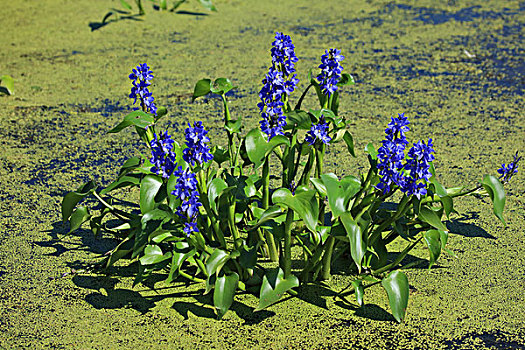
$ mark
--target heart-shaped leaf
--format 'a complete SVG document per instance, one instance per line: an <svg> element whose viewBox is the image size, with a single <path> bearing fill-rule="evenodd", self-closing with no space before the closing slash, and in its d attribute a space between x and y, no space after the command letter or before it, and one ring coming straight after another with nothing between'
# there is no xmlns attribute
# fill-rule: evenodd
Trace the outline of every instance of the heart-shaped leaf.
<svg viewBox="0 0 525 350"><path fill-rule="evenodd" d="M217 78L214 82L210 89L211 89L211 92L218 94L225 94L231 90L235 88L232 83L228 78Z"/></svg>
<svg viewBox="0 0 525 350"><path fill-rule="evenodd" d="M340 219L346 231L346 234L350 244L350 250L352 258L356 264L359 272L361 272L362 266L362 261L367 249L366 244L363 239L362 232L358 224L354 220L349 212L346 212L340 215Z"/></svg>
<svg viewBox="0 0 525 350"><path fill-rule="evenodd" d="M165 283L168 284L172 282L178 275L179 269L186 260L196 254L196 250L190 246L187 242L183 241L179 241L181 242L176 242L174 246L172 260L168 277Z"/></svg>
<svg viewBox="0 0 525 350"><path fill-rule="evenodd" d="M4 75L0 77L0 92L2 92L8 95L13 95L14 93L14 81L12 77L8 75Z"/></svg>
<svg viewBox="0 0 525 350"><path fill-rule="evenodd" d="M91 218L91 215L88 208L84 206L78 206L72 214L70 218L70 229L68 233L69 234L74 231L81 227L82 224L87 221Z"/></svg>
<svg viewBox="0 0 525 350"><path fill-rule="evenodd" d="M138 110L136 110L124 117L124 120L112 129L107 132L110 133L117 133L126 128L130 126L135 126L140 129L144 129L154 124L154 116L145 112Z"/></svg>
<svg viewBox="0 0 525 350"><path fill-rule="evenodd" d="M161 249L158 245L147 245L144 250L144 255L139 259L141 264L144 265L150 265L158 263L168 259L172 257L172 253L170 252L163 253Z"/></svg>
<svg viewBox="0 0 525 350"><path fill-rule="evenodd" d="M233 302L236 289L239 281L239 277L237 273L233 272L233 273L220 276L216 278L213 299L217 314L218 319L221 319L224 315L229 309Z"/></svg>
<svg viewBox="0 0 525 350"><path fill-rule="evenodd" d="M423 233L424 240L427 245L430 254L429 269L432 267L439 257L441 250L442 244L440 231L437 230L429 230Z"/></svg>
<svg viewBox="0 0 525 350"><path fill-rule="evenodd" d="M223 179L219 178L214 178L210 183L208 187L208 195L210 207L216 212L217 212L217 205L216 200L228 186L226 182Z"/></svg>
<svg viewBox="0 0 525 350"><path fill-rule="evenodd" d="M422 206L419 211L418 218L422 221L439 230L448 231L448 230L439 217L433 210L426 206Z"/></svg>
<svg viewBox="0 0 525 350"><path fill-rule="evenodd" d="M321 179L326 188L326 192L328 196L328 200L333 217L336 218L343 213L347 211L347 207L350 200L360 189L361 184L358 178L351 176L347 176L340 180L338 178L335 174L331 173L321 175Z"/></svg>
<svg viewBox="0 0 525 350"><path fill-rule="evenodd" d="M291 209L304 221L306 225L312 232L316 232L317 220L318 222L319 209L314 190L308 190L300 192L296 190L296 194L292 195L291 191L285 188L280 188L273 193L272 198L273 203L282 205Z"/></svg>
<svg viewBox="0 0 525 350"><path fill-rule="evenodd" d="M140 185L140 211L144 214L150 211L155 208L155 197L159 191L161 187L163 182L161 177L157 175L146 175Z"/></svg>
<svg viewBox="0 0 525 350"><path fill-rule="evenodd" d="M251 162L253 162L256 169L260 167L264 163L265 159L274 149L276 147L283 144L288 146L290 145L289 141L286 137L282 135L278 135L274 137L269 141L267 141L265 136L260 129L256 128L251 130L247 135L245 139L245 144L247 155Z"/></svg>
<svg viewBox="0 0 525 350"><path fill-rule="evenodd" d="M392 311L394 317L398 322L402 321L405 315L408 304L409 292L409 285L408 280L405 274L399 270L395 270L390 273L387 277L383 279L381 283L387 293L389 300L390 307Z"/></svg>
<svg viewBox="0 0 525 350"><path fill-rule="evenodd" d="M230 255L226 251L216 248L213 252L208 258L206 262L206 271L208 275L209 276L216 273L218 274L221 269L224 265L230 258Z"/></svg>
<svg viewBox="0 0 525 350"><path fill-rule="evenodd" d="M75 191L67 193L64 197L61 205L61 209L63 221L68 220L78 202L92 193L95 189L96 185L93 181L89 181L89 182L85 184Z"/></svg>
<svg viewBox="0 0 525 350"><path fill-rule="evenodd" d="M200 79L196 84L194 88L194 94L193 92L192 103L196 98L207 95L211 90L211 80L209 79Z"/></svg>
<svg viewBox="0 0 525 350"><path fill-rule="evenodd" d="M506 198L504 188L502 184L499 179L494 176L490 175L486 175L482 180L482 184L484 188L488 193L491 200L493 204L493 209L494 213L500 220L504 225L506 225L505 221L503 217L503 212Z"/></svg>
<svg viewBox="0 0 525 350"><path fill-rule="evenodd" d="M260 291L259 302L259 306L253 311L259 311L278 301L287 291L295 287L299 286L299 279L294 275L290 275L287 280L284 277L284 273L281 268L277 267L266 272L263 279Z"/></svg>

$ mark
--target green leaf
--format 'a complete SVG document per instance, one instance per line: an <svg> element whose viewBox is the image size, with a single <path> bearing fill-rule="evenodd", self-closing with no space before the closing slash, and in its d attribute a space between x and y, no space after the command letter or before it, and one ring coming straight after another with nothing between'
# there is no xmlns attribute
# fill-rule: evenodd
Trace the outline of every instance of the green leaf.
<svg viewBox="0 0 525 350"><path fill-rule="evenodd" d="M363 299L364 295L364 288L361 280L354 280L353 282L352 280L352 285L354 288L356 299L357 304L361 307L364 303Z"/></svg>
<svg viewBox="0 0 525 350"><path fill-rule="evenodd" d="M140 129L144 129L154 124L154 116L139 110L132 112L124 117L123 121L116 126L112 129L107 132L110 133L117 133L126 128L130 126L135 126Z"/></svg>
<svg viewBox="0 0 525 350"><path fill-rule="evenodd" d="M257 245L248 247L247 245L243 245L240 252L239 261L240 266L246 269L250 269L254 268L257 262L257 251L258 247L263 243L261 242L260 241Z"/></svg>
<svg viewBox="0 0 525 350"><path fill-rule="evenodd" d="M124 187L133 186L138 186L140 183L140 175L131 175L127 176L123 176L119 178L104 189L100 192L101 195L105 195L110 192L116 189Z"/></svg>
<svg viewBox="0 0 525 350"><path fill-rule="evenodd" d="M211 255L207 258L206 265L206 271L208 275L209 276L216 273L218 274L226 262L230 259L230 255L226 251L216 248Z"/></svg>
<svg viewBox="0 0 525 350"><path fill-rule="evenodd" d="M192 103L196 98L203 96L204 96L211 92L211 79L201 79L196 83L192 99Z"/></svg>
<svg viewBox="0 0 525 350"><path fill-rule="evenodd" d="M132 9L131 5L124 0L120 0L121 5L127 9L130 10Z"/></svg>
<svg viewBox="0 0 525 350"><path fill-rule="evenodd" d="M93 181L89 181L89 182L85 184L75 191L67 193L64 197L61 205L61 209L63 221L68 220L72 213L74 208L78 203L78 202L92 193L95 189L96 185Z"/></svg>
<svg viewBox="0 0 525 350"><path fill-rule="evenodd" d="M319 194L323 197L327 197L328 195L327 189L324 183L321 179L317 178L310 178L310 182L312 183Z"/></svg>
<svg viewBox="0 0 525 350"><path fill-rule="evenodd" d="M439 230L448 231L448 230L439 217L433 210L426 206L422 206L419 211L418 218L422 221Z"/></svg>
<svg viewBox="0 0 525 350"><path fill-rule="evenodd" d="M499 179L494 176L490 175L485 175L482 181L482 184L484 188L488 193L491 200L493 204L493 209L494 213L501 221L505 225L506 225L505 221L503 217L503 212L505 204L505 193L504 188L502 184Z"/></svg>
<svg viewBox="0 0 525 350"><path fill-rule="evenodd" d="M12 77L8 75L4 75L0 77L0 92L2 92L8 95L13 95L14 93L14 81Z"/></svg>
<svg viewBox="0 0 525 350"><path fill-rule="evenodd" d="M361 272L362 266L362 261L367 249L366 244L363 239L362 232L358 224L354 220L349 212L346 212L340 215L340 219L344 226L346 231L347 237L349 239L351 256L358 268L358 271Z"/></svg>
<svg viewBox="0 0 525 350"><path fill-rule="evenodd" d="M214 146L212 149L211 153L213 154L213 161L215 161L219 166L224 162L230 159L228 150L222 147L218 146Z"/></svg>
<svg viewBox="0 0 525 350"><path fill-rule="evenodd" d="M285 113L286 119L286 125L283 130L299 129L304 130L311 130L312 122L310 116L307 112L300 110L293 110Z"/></svg>
<svg viewBox="0 0 525 350"><path fill-rule="evenodd" d="M190 247L190 246L186 241L175 242L174 246L172 260L168 277L166 281L166 285L170 283L178 276L178 272L183 263L189 258L195 256L196 252L195 248Z"/></svg>
<svg viewBox="0 0 525 350"><path fill-rule="evenodd" d="M405 315L408 304L409 292L409 285L408 280L405 274L399 270L395 270L390 273L387 277L383 279L381 283L383 287L386 291L389 299L389 303L394 317L398 322L402 321Z"/></svg>
<svg viewBox="0 0 525 350"><path fill-rule="evenodd" d="M359 190L361 186L360 180L352 176L346 176L340 181L336 175L332 173L321 175L321 179L325 185L328 196L328 200L333 217L336 218L343 213L347 211L347 207L350 200Z"/></svg>
<svg viewBox="0 0 525 350"><path fill-rule="evenodd" d="M233 272L233 273L217 277L215 283L214 296L213 294L214 305L216 309L218 319L222 319L222 318L229 309L232 304L234 300L234 296L239 282L239 277L237 273Z"/></svg>
<svg viewBox="0 0 525 350"><path fill-rule="evenodd" d="M217 204L216 200L228 186L226 182L222 179L220 178L214 178L210 183L208 187L208 197L210 206L217 214Z"/></svg>
<svg viewBox="0 0 525 350"><path fill-rule="evenodd" d="M340 129L342 130L338 130L336 134L329 143L336 143L342 140L344 140L347 146L347 148L350 154L354 157L356 157L355 153L354 146L353 138L351 134L348 130Z"/></svg>
<svg viewBox="0 0 525 350"><path fill-rule="evenodd" d="M231 90L235 88L231 82L228 78L219 78L214 81L213 85L211 85L210 90L211 88L211 92L218 94L225 94Z"/></svg>
<svg viewBox="0 0 525 350"><path fill-rule="evenodd" d="M351 85L355 84L355 80L354 80L353 76L347 73L343 73L341 77L341 78L337 84L338 87L346 86L347 85Z"/></svg>
<svg viewBox="0 0 525 350"><path fill-rule="evenodd" d="M440 232L446 232L444 231L433 230L429 230L425 232L424 231L423 236L426 244L429 249L430 254L429 269L432 267L439 257L441 250L442 245Z"/></svg>
<svg viewBox="0 0 525 350"><path fill-rule="evenodd" d="M156 245L147 245L144 251L144 255L139 259L142 266L143 265L150 265L158 263L168 259L172 257L172 253L170 252L163 253L160 247Z"/></svg>
<svg viewBox="0 0 525 350"><path fill-rule="evenodd" d="M250 227L250 230L253 230L257 228L268 221L283 215L286 214L282 211L281 207L277 205L273 205L263 212L258 220L254 226Z"/></svg>
<svg viewBox="0 0 525 350"><path fill-rule="evenodd" d="M167 0L160 0L160 4L159 7L163 10L167 10Z"/></svg>
<svg viewBox="0 0 525 350"><path fill-rule="evenodd" d="M284 273L282 269L278 267L267 271L264 276L261 286L258 307L253 311L259 311L278 301L282 297L284 293L293 288L299 286L299 280L295 275L291 275L288 279L284 279Z"/></svg>
<svg viewBox="0 0 525 350"><path fill-rule="evenodd" d="M87 221L91 218L91 214L89 212L88 208L83 206L79 206L79 207L75 209L70 218L70 229L68 233L69 234L74 231L81 227L82 224Z"/></svg>
<svg viewBox="0 0 525 350"><path fill-rule="evenodd" d="M266 157L273 151L275 147L282 145L290 146L289 140L283 135L278 135L274 137L268 142L266 139L266 137L259 128L255 128L250 131L247 135L245 139L245 145L248 157L249 157L250 161L254 163L255 169L259 168L264 162Z"/></svg>
<svg viewBox="0 0 525 350"><path fill-rule="evenodd" d="M375 148L372 143L370 143L365 147L365 151L368 153L372 160L377 160L378 152Z"/></svg>
<svg viewBox="0 0 525 350"><path fill-rule="evenodd" d="M319 209L314 190L298 191L297 190L294 196L287 188L280 188L273 193L272 198L273 203L283 205L291 209L298 214L300 218L304 221L306 225L311 232L316 232L317 221L319 213Z"/></svg>
<svg viewBox="0 0 525 350"><path fill-rule="evenodd" d="M132 258L134 258L139 255L147 243L150 236L152 234L158 230L162 230L162 226L163 224L172 220L172 213L161 209L154 209L144 214L140 220L140 230L137 230L136 236L134 242Z"/></svg>
<svg viewBox="0 0 525 350"><path fill-rule="evenodd" d="M164 107L158 107L155 120L157 121L166 115L167 115L167 109Z"/></svg>
<svg viewBox="0 0 525 350"><path fill-rule="evenodd" d="M213 4L212 4L211 0L199 0L202 6L211 11L217 11L217 10Z"/></svg>
<svg viewBox="0 0 525 350"><path fill-rule="evenodd" d="M225 129L231 133L240 133L243 125L242 124L242 119L240 118L236 120L231 120L226 123L225 128Z"/></svg>
<svg viewBox="0 0 525 350"><path fill-rule="evenodd" d="M155 198L163 182L161 177L157 175L146 175L140 185L140 205L141 213L145 214L155 208Z"/></svg>
<svg viewBox="0 0 525 350"><path fill-rule="evenodd" d="M119 177L124 175L128 173L141 165L141 159L137 155L126 160L122 166L119 172Z"/></svg>

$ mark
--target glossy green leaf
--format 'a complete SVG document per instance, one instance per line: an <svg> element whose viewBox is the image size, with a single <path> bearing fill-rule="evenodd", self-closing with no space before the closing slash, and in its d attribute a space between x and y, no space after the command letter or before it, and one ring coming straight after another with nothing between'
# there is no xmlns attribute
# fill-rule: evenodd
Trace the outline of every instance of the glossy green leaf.
<svg viewBox="0 0 525 350"><path fill-rule="evenodd" d="M144 214L140 219L140 230L137 231L135 238L133 251L132 258L134 258L140 254L142 250L146 245L148 241L151 234L162 228L163 224L172 220L172 213L161 209L153 209Z"/></svg>
<svg viewBox="0 0 525 350"><path fill-rule="evenodd" d="M372 143L370 143L365 147L365 151L368 153L372 160L377 160L378 152L375 148Z"/></svg>
<svg viewBox="0 0 525 350"><path fill-rule="evenodd" d="M347 73L343 73L341 76L341 78L337 84L337 86L341 87L344 86L356 84L353 76Z"/></svg>
<svg viewBox="0 0 525 350"><path fill-rule="evenodd" d="M178 276L178 272L183 263L189 258L195 256L196 252L195 248L190 247L190 246L186 241L175 242L174 246L171 264L170 269L167 280L166 279L166 284L170 283Z"/></svg>
<svg viewBox="0 0 525 350"><path fill-rule="evenodd" d="M452 197L448 196L444 196L439 198L443 206L443 208L448 219L450 219L450 214L453 212L455 212L453 205L453 201Z"/></svg>
<svg viewBox="0 0 525 350"><path fill-rule="evenodd" d="M88 208L84 206L80 206L75 209L70 218L70 229L68 233L70 233L76 230L81 227L82 224L87 221L91 218L91 215Z"/></svg>
<svg viewBox="0 0 525 350"><path fill-rule="evenodd" d="M328 192L326 187L324 183L321 179L317 178L310 178L310 181L314 186L317 191L322 197L326 197L328 196Z"/></svg>
<svg viewBox="0 0 525 350"><path fill-rule="evenodd" d="M157 175L147 175L142 181L140 185L140 209L143 214L148 212L155 208L155 197L161 187L163 182L161 177Z"/></svg>
<svg viewBox="0 0 525 350"><path fill-rule="evenodd" d="M156 117L155 116L156 121L157 121L163 117L167 115L167 108L163 107L158 107Z"/></svg>
<svg viewBox="0 0 525 350"><path fill-rule="evenodd" d="M61 205L61 209L63 221L68 220L78 202L92 193L96 189L96 185L93 181L89 181L89 182L85 184L75 191L67 193L64 197Z"/></svg>
<svg viewBox="0 0 525 350"><path fill-rule="evenodd" d="M192 103L196 98L203 96L204 96L211 92L211 80L209 79L201 79L196 83L192 99Z"/></svg>
<svg viewBox="0 0 525 350"><path fill-rule="evenodd" d="M257 250L259 246L259 245L263 243L261 242L254 246L251 246L243 245L240 252L239 261L240 266L246 269L250 269L254 268L257 263Z"/></svg>
<svg viewBox="0 0 525 350"><path fill-rule="evenodd" d="M289 141L286 137L282 135L278 135L274 137L269 141L267 141L266 137L259 128L255 128L250 131L247 135L245 139L245 145L247 154L251 162L253 162L256 169L260 167L264 163L265 159L274 149L276 147L283 144L289 146Z"/></svg>
<svg viewBox="0 0 525 350"><path fill-rule="evenodd" d="M418 218L422 221L439 230L448 231L446 227L442 222L439 216L433 210L426 206L422 206L419 211Z"/></svg>
<svg viewBox="0 0 525 350"><path fill-rule="evenodd" d="M484 188L488 193L491 200L493 204L493 209L494 213L501 221L505 225L506 225L505 221L503 217L503 212L506 198L504 188L502 184L499 179L494 176L490 175L485 175L482 181L482 184Z"/></svg>
<svg viewBox="0 0 525 350"><path fill-rule="evenodd" d="M284 273L282 269L277 267L266 271L261 286L258 307L253 311L259 311L278 301L288 290L299 286L299 280L295 275L291 275L288 279L284 279Z"/></svg>
<svg viewBox="0 0 525 350"><path fill-rule="evenodd" d="M240 133L243 125L242 124L242 119L240 118L236 120L231 120L226 123L225 128L225 129L231 133Z"/></svg>
<svg viewBox="0 0 525 350"><path fill-rule="evenodd" d="M124 117L123 121L116 126L112 129L107 132L110 133L117 133L126 128L130 126L135 126L140 129L144 129L154 124L154 116L139 110L132 112Z"/></svg>
<svg viewBox="0 0 525 350"><path fill-rule="evenodd" d="M128 173L141 165L141 161L140 157L136 156L129 158L124 162L119 172L119 177L124 175Z"/></svg>
<svg viewBox="0 0 525 350"><path fill-rule="evenodd" d="M364 295L364 288L361 280L355 280L351 282L354 289L356 300L357 303L360 307L364 305L364 299L363 301Z"/></svg>
<svg viewBox="0 0 525 350"><path fill-rule="evenodd" d="M214 5L213 5L211 0L199 0L202 6L211 11L217 11L217 10Z"/></svg>
<svg viewBox="0 0 525 350"><path fill-rule="evenodd" d="M230 255L226 251L216 248L206 261L206 271L208 275L211 275L216 273L218 274L221 269L224 265L230 258Z"/></svg>
<svg viewBox="0 0 525 350"><path fill-rule="evenodd" d="M310 116L307 112L300 110L296 110L285 113L287 125L283 128L286 130L296 129L305 130L311 130L312 122Z"/></svg>
<svg viewBox="0 0 525 350"><path fill-rule="evenodd" d="M383 279L381 283L383 287L386 291L389 299L389 303L394 317L400 323L404 318L408 304L409 292L409 285L408 280L405 274L399 270L395 270L390 273L387 277Z"/></svg>
<svg viewBox="0 0 525 350"><path fill-rule="evenodd" d="M441 238L440 231L436 230L429 230L423 233L424 240L426 244L429 249L430 257L429 265L429 269L432 267L439 257L441 250L442 245ZM442 233L446 231L441 231Z"/></svg>
<svg viewBox="0 0 525 350"><path fill-rule="evenodd" d="M293 210L303 220L310 231L316 232L317 220L318 222L319 209L314 189L300 192L296 190L296 194L292 195L291 191L285 188L280 188L273 193L272 198L273 203L283 205Z"/></svg>
<svg viewBox="0 0 525 350"><path fill-rule="evenodd" d="M257 228L268 221L283 215L285 214L279 205L273 205L266 210L262 213L254 226L250 227L251 231L252 230Z"/></svg>
<svg viewBox="0 0 525 350"><path fill-rule="evenodd" d="M0 92L2 92L8 95L13 95L14 93L14 81L12 77L8 75L4 75L0 77Z"/></svg>
<svg viewBox="0 0 525 350"><path fill-rule="evenodd" d="M150 265L158 263L171 258L173 253L169 252L163 253L161 249L158 245L147 245L144 250L144 255L139 259L141 264L144 265Z"/></svg>
<svg viewBox="0 0 525 350"><path fill-rule="evenodd" d="M356 264L359 272L361 272L362 266L362 261L367 249L366 244L363 239L362 232L358 224L354 220L349 212L346 212L340 215L340 219L346 231L346 234L350 244L350 250L352 258Z"/></svg>
<svg viewBox="0 0 525 350"><path fill-rule="evenodd" d="M224 162L229 160L230 159L228 150L222 147L218 146L214 146L212 149L211 153L213 154L213 161L215 161L219 166Z"/></svg>
<svg viewBox="0 0 525 350"><path fill-rule="evenodd" d="M228 186L226 182L223 179L219 178L214 178L210 183L208 187L208 197L210 206L216 213L217 211L217 204L216 200Z"/></svg>
<svg viewBox="0 0 525 350"><path fill-rule="evenodd" d="M222 319L225 313L228 311L234 300L234 296L238 285L239 277L237 273L233 272L233 273L220 276L216 278L213 299L218 319Z"/></svg>
<svg viewBox="0 0 525 350"><path fill-rule="evenodd" d="M140 183L140 176L138 175L126 175L119 178L115 181L107 186L106 188L101 191L100 192L101 195L105 195L110 192L116 189L124 187L134 186L138 186Z"/></svg>
<svg viewBox="0 0 525 350"><path fill-rule="evenodd" d="M228 78L217 78L211 86L211 92L218 94L225 94L231 90L235 88L232 83Z"/></svg>
<svg viewBox="0 0 525 350"><path fill-rule="evenodd" d="M321 175L321 179L325 185L328 196L328 200L333 217L336 218L343 213L347 211L348 204L350 200L359 190L361 186L360 180L352 176L347 176L339 180L335 174L331 173Z"/></svg>

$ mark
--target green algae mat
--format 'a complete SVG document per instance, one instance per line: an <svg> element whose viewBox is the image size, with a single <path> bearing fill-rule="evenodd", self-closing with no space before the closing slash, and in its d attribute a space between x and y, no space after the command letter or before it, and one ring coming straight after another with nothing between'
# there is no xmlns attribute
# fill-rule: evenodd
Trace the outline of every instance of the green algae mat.
<svg viewBox="0 0 525 350"><path fill-rule="evenodd" d="M237 87L229 97L232 114L242 117L249 128L257 126L260 82L268 67L268 47L277 30L292 35L298 59L299 87L304 90L307 70L318 65L319 56L329 47L338 47L345 56L345 71L353 75L357 84L342 90L340 112L350 123L358 159L351 158L340 146L329 148L324 167L340 176L358 173L366 161L365 146L372 141L377 145L391 116L404 112L410 119L413 139L433 138L441 184L476 185L482 174L491 174L525 146L523 104L523 38L524 4L519 2L477 1L368 2L216 1L218 12L208 12L196 2L187 2L176 12L155 11L145 2L146 16L113 15L107 25L100 25L108 11L121 12L120 1L101 0L80 2L51 0L6 3L0 16L3 30L0 34L0 75L13 77L12 95L0 95L0 128L2 147L0 158L0 348L128 348L136 345L148 348L365 348L473 349L486 348L525 348L523 317L525 306L524 242L525 200L523 173L518 173L507 186L506 228L492 214L489 200L463 199L456 203L458 213L445 223L450 231L448 246L456 256L445 255L428 271L427 250L416 248L407 259L415 265L406 271L411 285L407 316L398 324L390 313L388 299L381 287L368 289L364 306L342 301L332 290L342 290L351 280L344 266L333 265L332 278L322 284L306 286L296 298L286 298L264 310L255 312L258 300L251 295L238 295L225 317L217 322L211 295L202 296L202 285L150 283L133 287L134 267L118 266L108 275L90 273L90 266L118 242L107 236L95 239L89 230L79 230L57 242L69 229L59 214L63 195L91 179L107 186L123 163L139 145L131 131L108 136L107 132L130 112L128 74L140 62L147 62L155 71L153 90L157 102L170 112L161 122L180 143L186 123L202 119L215 143L228 143L222 131L222 100L208 96L192 102L193 87L198 79L228 76ZM315 100L305 99L305 107L313 108Z"/></svg>

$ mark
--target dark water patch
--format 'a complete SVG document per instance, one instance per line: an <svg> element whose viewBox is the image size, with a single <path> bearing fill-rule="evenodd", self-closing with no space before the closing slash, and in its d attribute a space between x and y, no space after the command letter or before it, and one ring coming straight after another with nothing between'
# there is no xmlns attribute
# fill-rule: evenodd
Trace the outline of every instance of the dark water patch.
<svg viewBox="0 0 525 350"><path fill-rule="evenodd" d="M108 99L104 99L94 105L82 104L72 105L78 112L91 113L100 113L102 116L107 117L115 113L119 113L128 112L132 111L132 108L127 104L125 105L120 103L120 101L116 101Z"/></svg>
<svg viewBox="0 0 525 350"><path fill-rule="evenodd" d="M496 349L525 349L525 344L522 339L521 341L511 340L509 335L501 331L489 331L491 332L469 333L461 337L450 340L446 340L443 344L447 346L447 349L464 349L467 344L476 345L478 348L481 342L485 348Z"/></svg>
<svg viewBox="0 0 525 350"><path fill-rule="evenodd" d="M457 11L450 11L426 7L418 7L406 4L388 4L385 8L385 12L389 13L397 9L408 12L412 15L414 20L423 22L426 24L432 24L437 25L454 20L458 22L471 22L477 20L489 20L498 19L518 14L523 10L521 6L519 10L513 10L505 8L500 11L486 10L482 10L482 6L478 5L460 9Z"/></svg>

